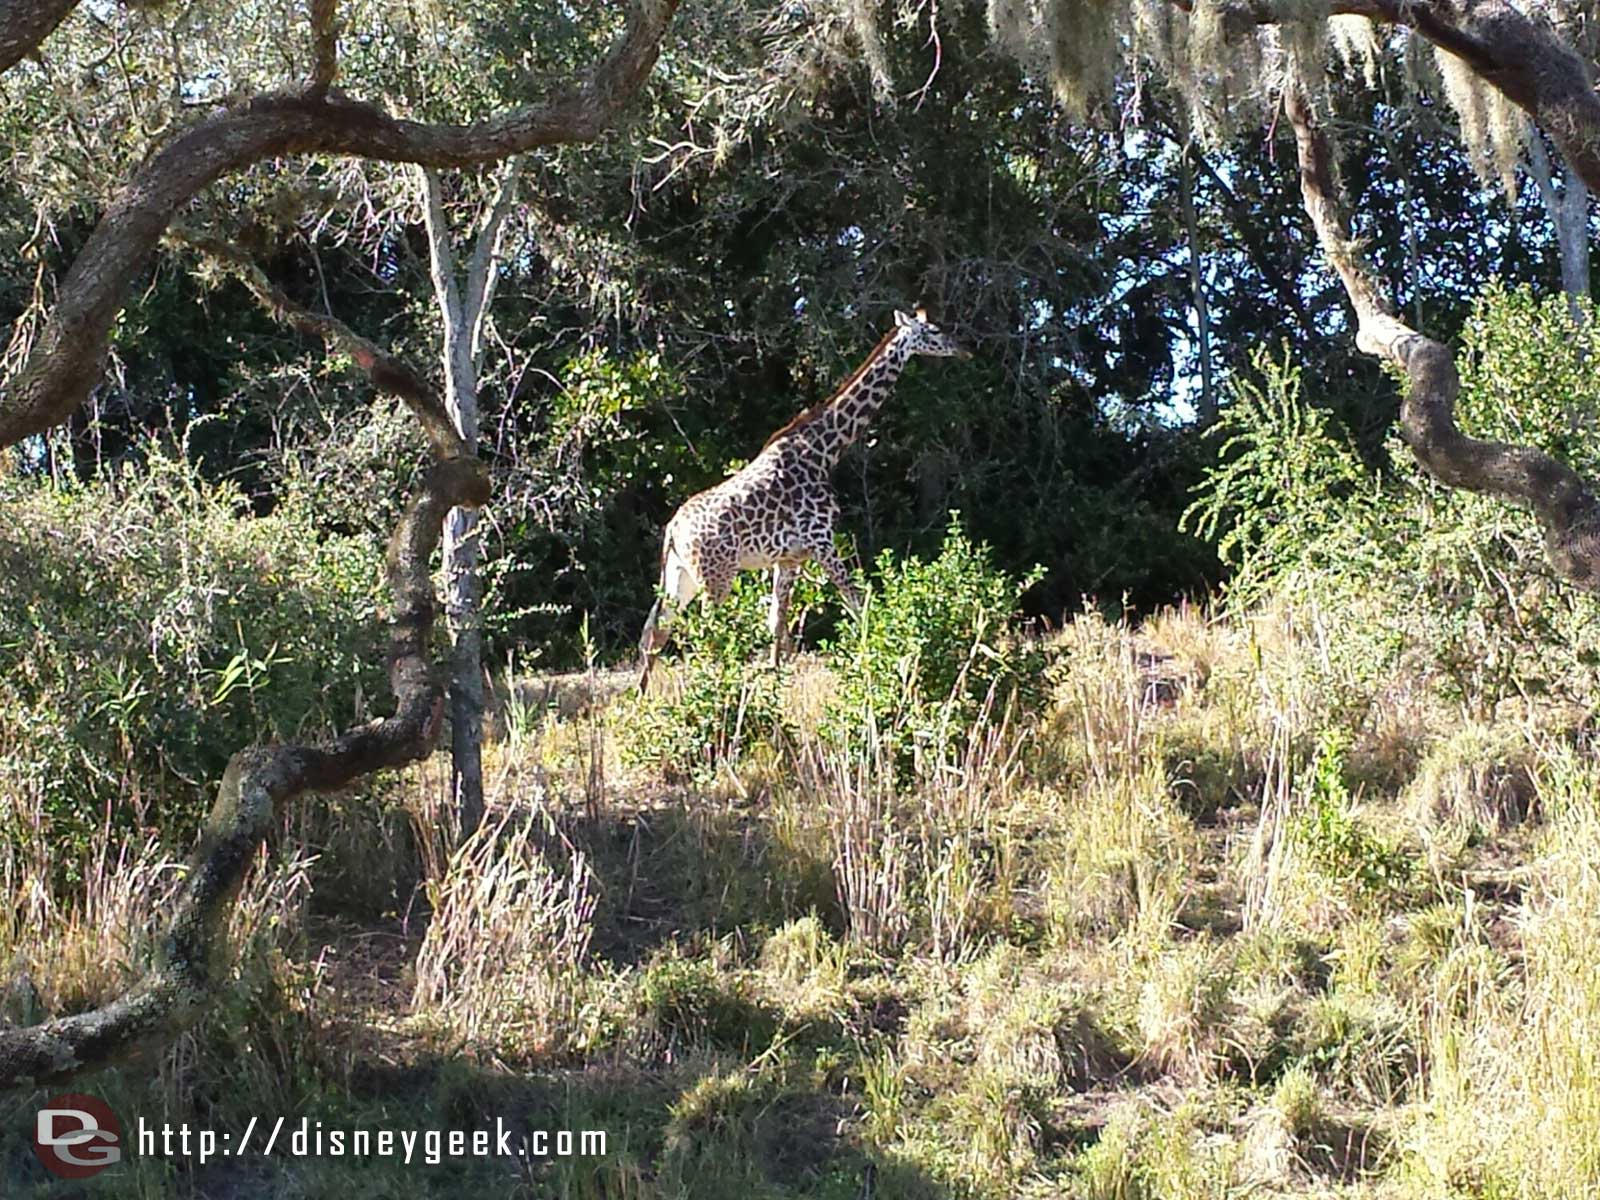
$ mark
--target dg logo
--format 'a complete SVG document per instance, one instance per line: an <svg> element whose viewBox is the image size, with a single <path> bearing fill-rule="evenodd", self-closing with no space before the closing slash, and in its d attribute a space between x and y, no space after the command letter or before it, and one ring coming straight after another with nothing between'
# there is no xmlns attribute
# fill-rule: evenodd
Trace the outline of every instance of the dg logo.
<svg viewBox="0 0 1600 1200"><path fill-rule="evenodd" d="M95 1175L121 1160L122 1129L119 1120L107 1104L99 1098L83 1094L71 1093L54 1097L38 1112L33 1141L36 1154L44 1167L59 1178L84 1179Z"/></svg>

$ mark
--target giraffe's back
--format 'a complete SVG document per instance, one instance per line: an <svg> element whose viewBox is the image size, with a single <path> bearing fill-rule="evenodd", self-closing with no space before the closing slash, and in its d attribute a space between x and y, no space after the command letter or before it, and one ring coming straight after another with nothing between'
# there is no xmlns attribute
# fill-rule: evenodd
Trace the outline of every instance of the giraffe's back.
<svg viewBox="0 0 1600 1200"><path fill-rule="evenodd" d="M802 447L788 438L770 445L736 474L687 500L671 521L672 538L703 579L737 570L766 568L780 562L800 562L821 524L830 527L837 508L826 473L807 460Z"/></svg>

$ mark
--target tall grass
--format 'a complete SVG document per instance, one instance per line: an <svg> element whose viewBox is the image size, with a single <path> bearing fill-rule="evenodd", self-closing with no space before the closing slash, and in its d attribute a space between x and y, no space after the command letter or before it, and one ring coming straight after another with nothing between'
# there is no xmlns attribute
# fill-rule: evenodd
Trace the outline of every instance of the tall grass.
<svg viewBox="0 0 1600 1200"><path fill-rule="evenodd" d="M352 1081L377 1060L442 1061L469 1073L464 1089L511 1088L522 1104L557 1077L569 1104L631 1136L625 1151L593 1176L528 1163L525 1183L585 1195L925 1195L1167 1198L1295 1196L1580 1198L1600 1187L1600 872L1600 774L1562 704L1468 719L1436 679L1349 659L1330 615L1306 601L1225 619L1190 608L1135 627L1087 614L1038 647L1051 660L1048 702L970 690L957 662L950 692L842 711L835 658L809 658L783 679L782 717L753 742L715 722L691 758L720 764L701 778L618 753L630 730L599 668L534 688L510 679L502 735L488 746L489 818L465 841L454 826L443 758L287 818L278 853L263 856L235 916L235 985L214 1017L167 1052L151 1085L168 1112L355 1103ZM156 834L102 821L78 866L82 886L63 889L43 793L8 787L12 819L1 869L0 945L12 1021L100 1002L138 973L180 856ZM347 973L353 935L391 936L384 1001L357 1005ZM664 662L662 696L685 700Z"/></svg>
<svg viewBox="0 0 1600 1200"><path fill-rule="evenodd" d="M414 1006L430 1025L489 1053L511 1060L567 1051L578 1039L582 996L579 978L591 938L596 901L586 856L563 839L541 807L510 805L491 812L479 828L451 852L430 851L426 893L431 912L415 961Z"/></svg>

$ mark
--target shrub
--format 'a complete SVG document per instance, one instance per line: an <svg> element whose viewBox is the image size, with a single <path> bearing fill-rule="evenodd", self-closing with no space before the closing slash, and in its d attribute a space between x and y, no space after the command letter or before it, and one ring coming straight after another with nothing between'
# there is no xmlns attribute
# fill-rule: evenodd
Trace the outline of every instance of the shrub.
<svg viewBox="0 0 1600 1200"><path fill-rule="evenodd" d="M1356 813L1353 800L1342 778L1346 743L1342 735L1324 734L1307 783L1307 803L1292 825L1293 836L1306 850L1313 864L1330 880L1350 890L1358 898L1392 899L1403 894L1412 884L1411 861L1402 848L1369 829Z"/></svg>
<svg viewBox="0 0 1600 1200"><path fill-rule="evenodd" d="M746 979L707 960L685 957L675 945L657 956L640 975L636 996L638 1034L670 1053L680 1053L687 1047L723 1048L751 1054L766 1048L779 1027L775 1013L756 1002Z"/></svg>
<svg viewBox="0 0 1600 1200"><path fill-rule="evenodd" d="M762 575L741 573L724 603L714 607L692 601L678 617L672 633L681 653L674 682L650 694L626 699L618 709L620 756L627 766L660 768L670 775L705 782L756 742L769 738L786 726L782 698L788 666L775 670L755 662L770 649L766 610L768 592Z"/></svg>
<svg viewBox="0 0 1600 1200"><path fill-rule="evenodd" d="M1233 384L1233 398L1207 436L1221 439L1216 465L1208 470L1194 502L1183 516L1182 526L1213 542L1231 572L1226 595L1232 611L1246 612L1271 593L1317 586L1357 584L1383 569L1388 556L1381 523L1383 503L1378 484L1351 443L1334 424L1329 411L1303 399L1301 373L1285 353L1282 362L1260 348L1250 357L1254 378L1242 376Z"/></svg>
<svg viewBox="0 0 1600 1200"><path fill-rule="evenodd" d="M1038 568L1020 580L994 567L987 547L973 544L961 530L958 514L952 513L943 549L930 563L912 557L901 561L888 549L880 555L861 617L828 647L837 673L837 692L825 709L821 732L830 742L860 748L864 725L886 739L903 767L919 752L946 753L961 741L989 704L1001 709L1014 695L1030 705L1042 700L1046 654L1040 646L1017 635L1013 622L1021 594L1043 576Z"/></svg>
<svg viewBox="0 0 1600 1200"><path fill-rule="evenodd" d="M1534 517L1499 498L1446 487L1430 477L1396 435L1387 446L1387 469L1370 470L1323 409L1303 399L1298 368L1260 352L1253 361L1257 381L1241 381L1216 430L1225 441L1184 522L1215 543L1233 570L1227 603L1239 611L1270 593L1314 601L1345 616L1330 649L1372 673L1406 649L1446 678L1451 697L1487 716L1503 697L1551 693L1586 701L1600 681L1600 656L1593 648L1600 602L1554 583ZM1593 321L1575 326L1560 295L1538 301L1527 288L1509 292L1495 283L1480 297L1463 332L1457 422L1471 436L1543 447L1592 479L1600 464L1594 430L1600 423L1600 336Z"/></svg>
<svg viewBox="0 0 1600 1200"><path fill-rule="evenodd" d="M257 740L294 737L348 723L383 686L378 621L381 547L366 540L316 536L310 507L291 496L267 517L252 516L234 487L203 482L193 463L152 449L146 468L125 467L92 484L59 486L12 476L0 484L0 790L42 791L41 809L67 877L74 877L90 832L108 820L125 825L140 818L160 825L169 844L186 845L208 805L212 787L232 753Z"/></svg>

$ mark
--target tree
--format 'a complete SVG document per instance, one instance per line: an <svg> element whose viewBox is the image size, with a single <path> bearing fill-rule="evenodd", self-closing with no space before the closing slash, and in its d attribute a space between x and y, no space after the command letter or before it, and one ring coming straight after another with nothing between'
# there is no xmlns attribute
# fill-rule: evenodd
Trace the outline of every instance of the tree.
<svg viewBox="0 0 1600 1200"><path fill-rule="evenodd" d="M1556 186L1557 175L1541 135L1535 130L1528 140L1528 160L1530 172L1537 186L1538 195L1555 231L1560 251L1562 287L1568 298L1569 312L1575 322L1585 320L1582 300L1588 298L1590 290L1589 212L1590 192L1569 162L1560 173L1560 188Z"/></svg>
<svg viewBox="0 0 1600 1200"><path fill-rule="evenodd" d="M516 193L519 160L511 157L501 170L496 193L478 225L464 281L459 279L439 174L425 167L421 171L433 288L443 324L442 347L446 385L444 402L459 435L476 456L479 431L478 377L482 365L485 324L499 275L500 242ZM452 783L463 838L478 826L484 810L481 752L484 699L482 660L480 549L475 509L457 506L446 519L443 556L447 608L454 638L451 668Z"/></svg>
<svg viewBox="0 0 1600 1200"><path fill-rule="evenodd" d="M1540 523L1551 562L1566 579L1585 588L1600 589L1600 503L1591 484L1563 463L1535 448L1472 438L1458 429L1453 415L1459 380L1450 349L1403 322L1346 215L1335 146L1326 131L1335 96L1328 77L1331 35L1352 56L1382 54L1373 27L1431 48L1475 164L1484 176L1513 171L1528 118L1554 142L1575 177L1592 191L1600 184L1600 105L1591 64L1575 49L1544 6L1521 7L1510 0L1223 0L1125 3L1121 0L1050 0L1039 9L1006 0L990 0L988 11L995 39L1021 61L1047 75L1059 100L1079 119L1093 118L1117 91L1154 69L1181 99L1195 129L1218 141L1235 128L1248 99L1263 118L1280 105L1295 136L1302 200L1319 243L1355 312L1357 347L1400 370L1407 381L1398 416L1406 441L1423 465L1447 485L1497 494L1529 506Z"/></svg>
<svg viewBox="0 0 1600 1200"><path fill-rule="evenodd" d="M64 1079L160 1040L195 1019L216 990L225 948L218 943L239 881L279 807L306 791L337 788L364 774L425 755L441 722L443 697L428 655L435 603L429 563L451 509L476 508L488 498L488 475L437 395L414 371L338 321L301 307L243 262L237 265L274 314L350 356L375 388L403 399L429 440L435 462L414 492L390 539L387 572L391 594L389 674L398 705L394 715L357 728L325 745L291 743L242 749L230 761L183 891L148 974L130 993L100 1009L0 1033L0 1086ZM652 69L676 0L637 0L613 49L587 76L540 104L491 114L466 124L430 123L397 116L335 90L338 42L334 0L312 0L308 79L301 85L233 100L167 138L131 175L96 221L20 360L0 389L0 448L43 434L78 411L103 370L111 329L127 292L180 209L209 184L269 157L315 153L411 163L434 169L499 162L534 147L593 140L613 122ZM0 66L11 67L40 44L70 8L55 0L6 4ZM173 121L186 119L182 72L170 97Z"/></svg>

